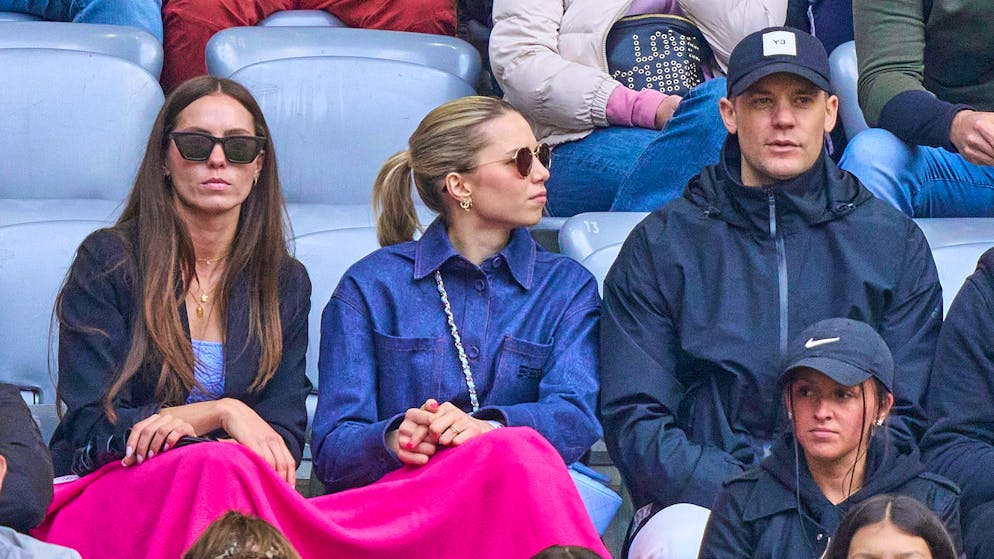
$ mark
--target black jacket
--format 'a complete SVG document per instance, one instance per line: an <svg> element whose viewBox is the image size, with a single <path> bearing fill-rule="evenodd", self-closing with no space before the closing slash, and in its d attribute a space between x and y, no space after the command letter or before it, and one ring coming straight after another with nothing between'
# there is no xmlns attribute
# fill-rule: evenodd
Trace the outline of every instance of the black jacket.
<svg viewBox="0 0 994 559"><path fill-rule="evenodd" d="M110 444L122 444L134 424L157 412L161 403L154 400L154 380L162 363L149 361L121 391L113 404L119 420L112 424L102 410L102 398L119 372L129 349L140 294L136 292L134 243L136 227L126 225L115 229L100 230L90 235L79 248L64 290L59 342L59 391L68 411L54 433L51 445L56 476L71 473L74 450L91 445L101 449ZM229 298L224 354L226 378L223 396L243 400L282 436L295 460L301 461L306 423L305 399L312 386L305 373L305 356L308 340L308 314L310 306L310 282L303 266L291 258L279 272L279 302L283 341L282 360L274 376L260 392L252 393L248 389L257 372L261 349L248 335L248 286L244 277L236 278ZM189 337L185 305L180 303L179 315Z"/></svg>
<svg viewBox="0 0 994 559"><path fill-rule="evenodd" d="M810 475L802 450L798 448L796 462L793 436L786 435L774 446L773 453L761 465L726 483L711 512L699 555L700 559L820 558L846 512L863 501L880 494L901 494L916 498L940 517L952 536L958 550L962 549L959 518L959 490L952 482L927 471L915 446L902 443L887 445L885 436L875 436L868 453L865 480L862 488L840 504L834 505L825 497Z"/></svg>
<svg viewBox="0 0 994 559"><path fill-rule="evenodd" d="M21 396L18 387L7 384L0 384L0 454L6 459L7 471L0 493L0 526L6 526L25 533L41 522L50 503L53 495L51 458L40 433L38 426Z"/></svg>
<svg viewBox="0 0 994 559"><path fill-rule="evenodd" d="M740 184L738 143L731 135L719 164L707 168L690 182L682 197L652 213L631 232L605 281L601 344L601 410L609 452L624 476L636 505L687 502L710 508L721 483L757 463L784 422L775 383L787 341L811 323L833 316L863 320L878 330L893 352L896 372L894 435L907 440L918 439L924 427L923 394L941 321L941 289L926 239L913 221L872 196L852 175L841 170L824 154L809 172L767 188L749 188Z"/></svg>
<svg viewBox="0 0 994 559"><path fill-rule="evenodd" d="M960 485L963 491L963 513L967 518L975 507L994 501L994 481L990 474L994 469L994 248L981 256L976 272L967 279L951 305L939 339L928 399L930 416L936 419L921 444L924 454L934 468ZM992 526L984 526L989 532Z"/></svg>

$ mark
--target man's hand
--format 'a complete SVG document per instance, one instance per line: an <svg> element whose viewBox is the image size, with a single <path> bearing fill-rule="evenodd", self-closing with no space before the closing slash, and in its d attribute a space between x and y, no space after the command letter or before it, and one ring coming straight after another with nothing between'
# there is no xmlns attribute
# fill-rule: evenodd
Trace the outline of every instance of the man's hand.
<svg viewBox="0 0 994 559"><path fill-rule="evenodd" d="M994 165L994 113L968 110L964 110L957 113L952 122L950 129L950 139L962 156L972 163L979 165L990 166Z"/></svg>

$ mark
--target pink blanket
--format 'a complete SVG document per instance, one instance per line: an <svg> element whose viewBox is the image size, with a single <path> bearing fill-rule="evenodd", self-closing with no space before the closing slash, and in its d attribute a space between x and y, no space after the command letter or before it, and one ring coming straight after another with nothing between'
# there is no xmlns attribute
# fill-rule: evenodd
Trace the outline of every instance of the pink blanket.
<svg viewBox="0 0 994 559"><path fill-rule="evenodd" d="M254 452L234 443L203 443L171 450L130 469L112 463L81 479L55 487L55 497L44 522L32 534L40 539L78 549L84 559L178 559L208 524L231 508L261 517L281 529L305 559L343 557L410 559L416 557L494 559L528 558L544 547L555 544L586 546L609 558L586 512L562 459L540 434L528 428L506 428L490 432L459 447L442 450L426 467L398 469L370 486L306 500L284 482Z"/></svg>

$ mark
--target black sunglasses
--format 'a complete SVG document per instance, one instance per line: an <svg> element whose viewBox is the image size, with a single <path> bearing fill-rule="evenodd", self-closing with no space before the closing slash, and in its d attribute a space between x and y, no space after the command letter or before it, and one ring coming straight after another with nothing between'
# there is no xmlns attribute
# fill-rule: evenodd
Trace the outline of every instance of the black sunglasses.
<svg viewBox="0 0 994 559"><path fill-rule="evenodd" d="M173 132L169 134L183 159L194 161L204 161L208 160L215 144L220 143L227 161L234 164L247 164L252 162L259 154L265 146L265 138L258 136L229 136L221 138L198 132Z"/></svg>
<svg viewBox="0 0 994 559"><path fill-rule="evenodd" d="M533 159L537 158L544 167L549 168L551 161L551 148L545 144L539 144L534 151L527 147L522 147L517 150L512 157L480 164L475 167L497 163L507 163L514 162L519 173L523 177L528 177L532 169Z"/></svg>

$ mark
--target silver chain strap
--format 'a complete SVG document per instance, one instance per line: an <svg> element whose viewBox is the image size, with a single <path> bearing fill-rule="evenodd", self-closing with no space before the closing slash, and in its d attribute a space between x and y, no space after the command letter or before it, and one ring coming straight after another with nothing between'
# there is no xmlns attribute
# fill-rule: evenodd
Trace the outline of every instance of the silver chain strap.
<svg viewBox="0 0 994 559"><path fill-rule="evenodd" d="M458 356L465 377L473 412L479 411L479 403L475 384L466 354L462 345L461 338L455 323L447 293L439 270L435 270L434 276L443 305L443 307Z"/></svg>

